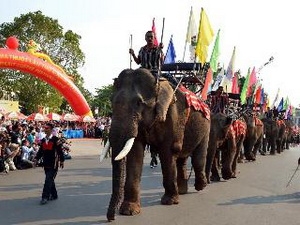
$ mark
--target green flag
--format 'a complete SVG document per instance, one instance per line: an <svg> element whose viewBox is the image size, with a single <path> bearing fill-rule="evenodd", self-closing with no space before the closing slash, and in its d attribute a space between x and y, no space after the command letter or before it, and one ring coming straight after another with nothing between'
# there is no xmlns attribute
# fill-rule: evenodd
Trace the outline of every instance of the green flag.
<svg viewBox="0 0 300 225"><path fill-rule="evenodd" d="M249 67L248 71L245 81L242 88L240 99L241 99L241 103L242 105L246 103L246 99L249 82L250 76L250 69Z"/></svg>
<svg viewBox="0 0 300 225"><path fill-rule="evenodd" d="M284 102L283 109L284 110L288 110L289 105L290 103L289 104L289 100L288 96L287 96Z"/></svg>
<svg viewBox="0 0 300 225"><path fill-rule="evenodd" d="M219 37L220 29L219 29L216 37L215 42L211 56L210 61L210 66L213 72L216 72L218 68L218 58L220 54L219 47Z"/></svg>

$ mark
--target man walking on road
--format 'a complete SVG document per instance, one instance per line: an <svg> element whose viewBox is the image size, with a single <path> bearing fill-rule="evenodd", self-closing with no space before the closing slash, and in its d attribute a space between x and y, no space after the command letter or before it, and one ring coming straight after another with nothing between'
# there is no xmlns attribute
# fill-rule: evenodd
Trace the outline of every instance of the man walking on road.
<svg viewBox="0 0 300 225"><path fill-rule="evenodd" d="M45 173L45 180L43 190L41 203L42 205L46 204L50 200L55 200L58 198L57 191L55 185L55 178L57 174L58 167L63 168L64 166L64 157L62 149L62 145L58 137L52 135L53 126L51 123L47 123L44 129L46 136L42 139L40 144L40 148L35 158L37 163L39 159L43 158L43 165Z"/></svg>

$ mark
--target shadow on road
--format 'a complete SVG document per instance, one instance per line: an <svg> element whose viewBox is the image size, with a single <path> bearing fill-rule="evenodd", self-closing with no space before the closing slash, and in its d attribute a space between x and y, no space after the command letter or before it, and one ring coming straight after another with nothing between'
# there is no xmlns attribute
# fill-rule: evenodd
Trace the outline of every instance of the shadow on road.
<svg viewBox="0 0 300 225"><path fill-rule="evenodd" d="M300 203L300 192L296 192L296 193L280 195L264 196L255 196L243 198L235 199L231 201L226 203L221 203L217 205L228 205L247 204L255 204L253 205L261 204L265 204L284 203Z"/></svg>

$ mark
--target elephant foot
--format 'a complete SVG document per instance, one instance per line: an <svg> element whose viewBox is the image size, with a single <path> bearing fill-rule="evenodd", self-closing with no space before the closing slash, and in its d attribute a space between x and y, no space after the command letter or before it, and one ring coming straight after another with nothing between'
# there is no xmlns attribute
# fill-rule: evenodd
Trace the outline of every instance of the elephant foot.
<svg viewBox="0 0 300 225"><path fill-rule="evenodd" d="M275 151L270 151L270 155L275 155L276 154Z"/></svg>
<svg viewBox="0 0 300 225"><path fill-rule="evenodd" d="M240 158L238 158L237 163L244 163L244 159Z"/></svg>
<svg viewBox="0 0 300 225"><path fill-rule="evenodd" d="M131 216L139 214L141 211L141 207L139 203L132 202L128 202L124 201L121 206L119 210L119 213L122 215L126 215Z"/></svg>
<svg viewBox="0 0 300 225"><path fill-rule="evenodd" d="M266 152L262 151L260 151L260 154L264 156L266 155Z"/></svg>
<svg viewBox="0 0 300 225"><path fill-rule="evenodd" d="M215 176L211 176L210 179L212 181L219 182L221 179L219 175Z"/></svg>
<svg viewBox="0 0 300 225"><path fill-rule="evenodd" d="M207 185L207 181L206 177L202 177L202 178L195 179L195 185L194 183L195 190L199 191L204 189Z"/></svg>
<svg viewBox="0 0 300 225"><path fill-rule="evenodd" d="M231 171L222 171L222 178L226 180L228 180L232 178L233 174Z"/></svg>
<svg viewBox="0 0 300 225"><path fill-rule="evenodd" d="M161 204L163 205L167 205L178 204L179 202L179 195L169 196L167 195L165 193L161 199Z"/></svg>
<svg viewBox="0 0 300 225"><path fill-rule="evenodd" d="M109 223L110 222L114 220L115 220L115 211L113 210L108 209L106 216Z"/></svg>
<svg viewBox="0 0 300 225"><path fill-rule="evenodd" d="M246 160L251 161L255 161L256 159L256 158L253 153L252 153L245 155Z"/></svg>
<svg viewBox="0 0 300 225"><path fill-rule="evenodd" d="M235 172L233 172L231 178L237 178L237 173Z"/></svg>
<svg viewBox="0 0 300 225"><path fill-rule="evenodd" d="M178 184L178 190L179 194L186 194L188 191L188 181L186 180L182 180L184 181L178 181L177 186Z"/></svg>

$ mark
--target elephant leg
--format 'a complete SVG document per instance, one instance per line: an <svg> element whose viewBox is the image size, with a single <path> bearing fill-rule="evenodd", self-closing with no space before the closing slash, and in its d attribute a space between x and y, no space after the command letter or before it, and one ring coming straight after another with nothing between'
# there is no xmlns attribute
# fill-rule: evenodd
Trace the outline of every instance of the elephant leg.
<svg viewBox="0 0 300 225"><path fill-rule="evenodd" d="M163 177L163 184L165 191L165 192L161 199L161 204L166 205L178 204L179 202L179 195L177 183L176 168L176 158L177 157L173 156L171 149L167 153L166 149L168 148L164 148L163 147L164 151L163 153L159 155L160 159Z"/></svg>
<svg viewBox="0 0 300 225"><path fill-rule="evenodd" d="M177 161L177 182L179 194L186 194L188 191L188 184L187 167L187 158L178 158Z"/></svg>
<svg viewBox="0 0 300 225"><path fill-rule="evenodd" d="M119 210L120 214L125 215L134 215L139 214L141 210L140 199L140 183L143 165L144 151L145 146L141 142L135 141L135 142L131 150L127 156L126 163L126 180L124 190L124 200Z"/></svg>
<svg viewBox="0 0 300 225"><path fill-rule="evenodd" d="M241 154L242 150L242 146L244 138L242 136L241 140L239 140L236 147L236 151L232 164L232 178L236 178L237 176L237 166L238 160Z"/></svg>
<svg viewBox="0 0 300 225"><path fill-rule="evenodd" d="M214 143L210 143L207 151L206 165L205 170L207 182L210 183L211 173L214 160L216 153L217 149L216 151L217 145Z"/></svg>
<svg viewBox="0 0 300 225"><path fill-rule="evenodd" d="M251 161L255 161L255 158L253 154L252 150L254 146L253 144L249 144L253 141L254 142L253 140L249 141L251 140L248 140L244 142L244 152L246 160Z"/></svg>
<svg viewBox="0 0 300 225"><path fill-rule="evenodd" d="M213 162L211 170L211 175L210 180L213 181L220 181L221 179L219 172L219 168L218 164L219 166L220 157L220 153L221 152L217 151L215 156Z"/></svg>
<svg viewBox="0 0 300 225"><path fill-rule="evenodd" d="M231 138L227 140L227 143L222 150L222 158L221 156L222 166L221 170L222 174L222 178L226 180L231 179L233 175L232 167L235 156L237 152L236 144L236 140L235 138Z"/></svg>
<svg viewBox="0 0 300 225"><path fill-rule="evenodd" d="M196 148L193 153L191 158L191 162L195 172L195 182L194 187L195 185L195 190L199 191L204 189L205 188L207 184L207 180L205 172L205 167L207 154L207 150L208 144L206 144L200 143Z"/></svg>
<svg viewBox="0 0 300 225"><path fill-rule="evenodd" d="M270 151L270 155L275 155L276 147L276 142L273 138L271 141L270 139L270 145L269 143Z"/></svg>
<svg viewBox="0 0 300 225"><path fill-rule="evenodd" d="M253 145L253 150L252 153L253 151L254 162L256 159L256 155L257 153L260 149L262 145L262 138L259 138L256 142L254 146Z"/></svg>

